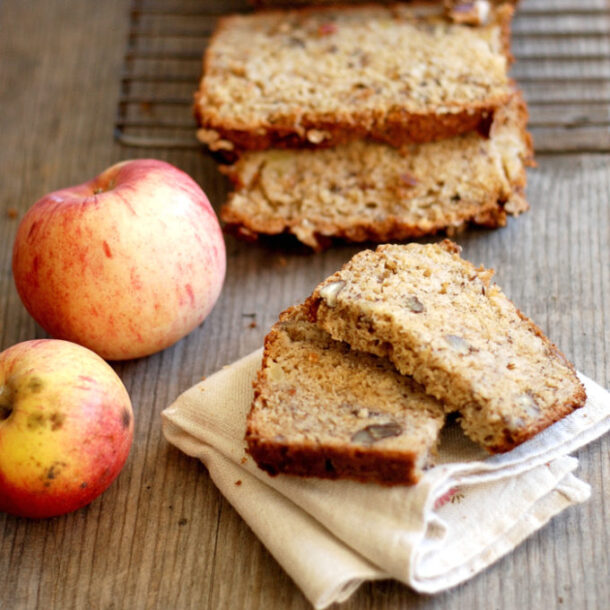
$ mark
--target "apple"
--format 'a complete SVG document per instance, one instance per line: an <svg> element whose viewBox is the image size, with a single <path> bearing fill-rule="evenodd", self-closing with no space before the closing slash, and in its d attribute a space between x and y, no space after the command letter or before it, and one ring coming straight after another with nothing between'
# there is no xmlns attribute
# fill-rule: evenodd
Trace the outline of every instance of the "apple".
<svg viewBox="0 0 610 610"><path fill-rule="evenodd" d="M217 218L205 194L190 176L168 163L145 159L119 162L88 182L48 194L30 208L19 225L13 248L13 274L19 296L32 317L53 337L75 342L92 349L108 361L141 357L162 350L185 336L206 318L219 296L224 279L226 263L225 245Z"/></svg>
<svg viewBox="0 0 610 610"><path fill-rule="evenodd" d="M0 511L24 517L40 518L61 515L87 505L110 485L122 468L127 458L133 438L133 414L129 395L117 374L101 357L84 347L62 340L42 339L19 343L0 353Z"/></svg>

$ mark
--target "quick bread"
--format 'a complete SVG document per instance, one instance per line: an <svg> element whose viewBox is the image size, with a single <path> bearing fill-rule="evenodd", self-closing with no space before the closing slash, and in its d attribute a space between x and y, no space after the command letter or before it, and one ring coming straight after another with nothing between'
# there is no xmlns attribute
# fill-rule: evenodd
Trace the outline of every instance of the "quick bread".
<svg viewBox="0 0 610 610"><path fill-rule="evenodd" d="M401 373L412 376L432 395L444 403L447 411L460 411L461 425L467 435L493 453L508 451L584 404L586 395L573 367L533 322L523 315L491 280L493 270L476 267L460 257L458 247L448 240L438 244L381 245L374 251L361 251L339 271L318 286L307 303L310 319L337 340L345 341L354 349L390 359Z"/></svg>
<svg viewBox="0 0 610 610"><path fill-rule="evenodd" d="M249 452L262 469L273 475L283 473L332 479L345 478L391 485L415 483L430 463L444 419L443 407L411 379L399 374L387 360L351 350L347 344L335 341L308 320L303 305L286 310L266 338L262 366L255 384L255 397L248 419L246 438Z"/></svg>
<svg viewBox="0 0 610 610"><path fill-rule="evenodd" d="M519 93L515 93L509 104L497 111L488 139L474 131L442 141L407 146L397 149L385 144L363 140L353 141L329 149L248 151L233 165L222 169L231 179L235 187L221 211L221 217L230 231L249 238L262 234L290 233L312 248L319 250L335 237L358 242L367 240L385 242L458 229L466 223L495 227L506 225L507 214L516 215L527 209L524 191L526 180L525 167L532 159L531 139L526 130L527 110Z"/></svg>
<svg viewBox="0 0 610 610"><path fill-rule="evenodd" d="M201 127L197 136L213 150L265 149L271 147L330 146L353 139L372 138L396 145L442 139L477 129L486 130L496 109L505 104L512 93L507 71L509 60L509 28L513 7L507 3L490 10L485 24L475 27L448 19L441 3L418 2L388 6L315 7L287 10L270 10L247 15L231 15L220 20L204 57L204 74L195 97L195 113Z"/></svg>

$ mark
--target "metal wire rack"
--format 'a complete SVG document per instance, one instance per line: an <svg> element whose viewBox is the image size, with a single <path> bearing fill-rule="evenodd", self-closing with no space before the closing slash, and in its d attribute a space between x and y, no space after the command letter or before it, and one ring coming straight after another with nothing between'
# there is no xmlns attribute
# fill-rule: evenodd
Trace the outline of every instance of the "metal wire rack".
<svg viewBox="0 0 610 610"><path fill-rule="evenodd" d="M522 0L513 21L512 48L515 61L511 73L523 90L530 109L530 130L533 134L536 153L610 152L610 0ZM149 148L199 148L191 106L201 73L202 56L218 17L229 12L249 10L244 0L132 0L128 41L121 78L121 88L115 124L115 137L122 145Z"/></svg>

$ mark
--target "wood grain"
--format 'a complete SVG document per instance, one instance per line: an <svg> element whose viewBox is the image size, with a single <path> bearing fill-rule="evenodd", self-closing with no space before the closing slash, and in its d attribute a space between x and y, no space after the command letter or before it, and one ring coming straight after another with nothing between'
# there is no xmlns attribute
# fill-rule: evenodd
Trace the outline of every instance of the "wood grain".
<svg viewBox="0 0 610 610"><path fill-rule="evenodd" d="M258 347L281 310L307 296L315 284L354 254L360 247L344 245L315 256L288 241L269 240L250 246L227 236L228 266L226 285L216 308L206 322L178 344L149 358L115 365L132 396L136 417L135 442L127 466L113 486L87 508L61 518L35 522L0 514L0 609L59 608L276 608L305 609L310 605L211 482L204 467L167 444L161 435L160 412L177 396L202 377ZM113 141L112 127L121 84L119 78L128 29L129 1L3 0L0 4L0 131L4 140L0 152L0 349L44 334L22 308L11 278L11 248L19 218L43 193L90 178L111 163L125 158L152 156L167 160L191 174L204 188L217 209L228 189L211 160L200 151L124 148ZM457 237L467 258L497 268L497 280L518 305L540 325L581 370L608 388L610 377L610 155L541 155L538 168L529 173L528 196L532 210L499 231L470 230ZM592 497L586 504L567 510L505 558L468 583L435 597L419 596L394 581L365 585L342 607L351 610L403 608L437 609L607 608L609 598L610 439L606 437L581 450L579 475L593 486ZM524 1L523 6L537 8L545 3Z"/></svg>

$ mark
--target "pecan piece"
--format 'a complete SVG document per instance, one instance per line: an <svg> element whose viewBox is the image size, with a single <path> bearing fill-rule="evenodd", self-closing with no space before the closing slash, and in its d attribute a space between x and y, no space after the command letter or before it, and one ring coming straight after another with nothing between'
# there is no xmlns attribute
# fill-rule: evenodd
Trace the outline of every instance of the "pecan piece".
<svg viewBox="0 0 610 610"><path fill-rule="evenodd" d="M462 355L467 355L470 351L470 347L468 343L461 337L456 335L449 334L444 336L444 338L451 347L458 353Z"/></svg>
<svg viewBox="0 0 610 610"><path fill-rule="evenodd" d="M417 297L413 296L406 299L406 305L409 310L414 313L421 313L425 311L425 307Z"/></svg>
<svg viewBox="0 0 610 610"><path fill-rule="evenodd" d="M319 294L321 298L325 301L327 306L333 308L336 304L337 297L340 292L345 286L346 282L342 280L338 280L340 281L333 282L327 285L320 289Z"/></svg>
<svg viewBox="0 0 610 610"><path fill-rule="evenodd" d="M390 422L383 424L372 424L356 432L350 439L354 442L370 445L380 440L391 437L398 436L403 432L402 427L396 422Z"/></svg>

